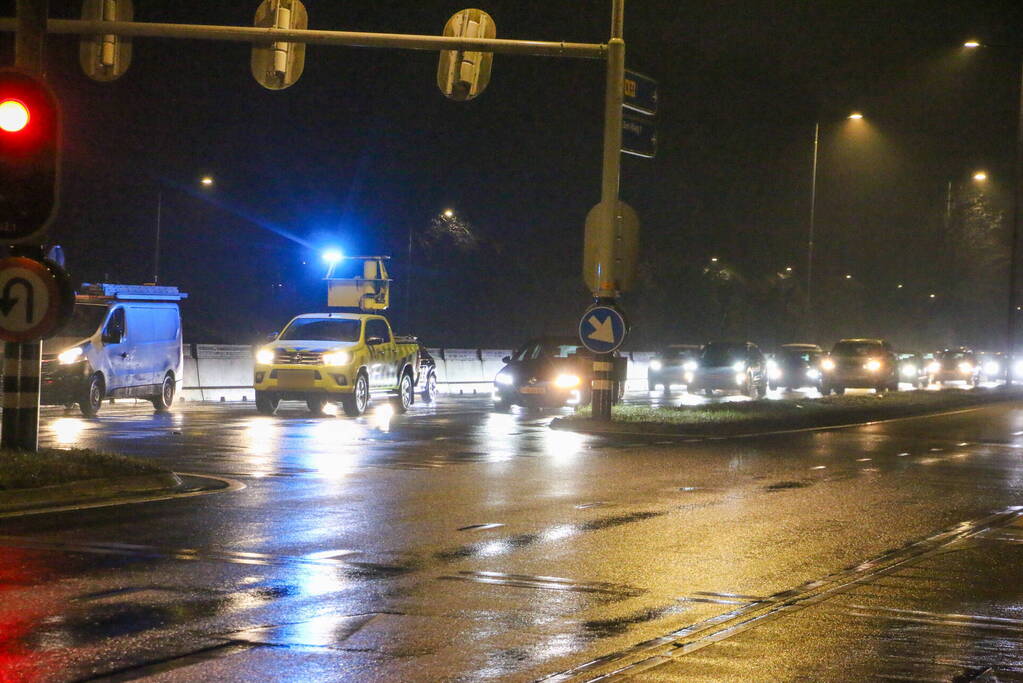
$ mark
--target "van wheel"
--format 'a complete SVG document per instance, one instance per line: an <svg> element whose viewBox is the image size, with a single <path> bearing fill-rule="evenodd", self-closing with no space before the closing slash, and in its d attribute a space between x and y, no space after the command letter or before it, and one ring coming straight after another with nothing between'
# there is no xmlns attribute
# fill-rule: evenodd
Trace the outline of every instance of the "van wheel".
<svg viewBox="0 0 1023 683"><path fill-rule="evenodd" d="M280 399L276 395L263 391L255 391L255 403L258 412L264 415L274 415L278 408Z"/></svg>
<svg viewBox="0 0 1023 683"><path fill-rule="evenodd" d="M437 394L437 383L436 374L431 371L426 378L421 394L422 401L426 403L431 403L435 401Z"/></svg>
<svg viewBox="0 0 1023 683"><path fill-rule="evenodd" d="M831 388L835 395L841 396L844 395L845 391L845 387L841 386L835 386Z"/></svg>
<svg viewBox="0 0 1023 683"><path fill-rule="evenodd" d="M347 416L352 417L357 417L362 415L365 411L369 402L369 392L368 379L365 373L360 373L357 377L353 393L342 396L342 406Z"/></svg>
<svg viewBox="0 0 1023 683"><path fill-rule="evenodd" d="M98 413L101 407L105 392L105 383L101 374L97 373L91 377L83 395L78 401L80 409L83 415L87 417L95 417Z"/></svg>
<svg viewBox="0 0 1023 683"><path fill-rule="evenodd" d="M159 395L155 396L150 399L154 407L157 412L165 412L169 410L174 401L176 385L172 374L168 373L165 377L161 386L161 391Z"/></svg>
<svg viewBox="0 0 1023 683"><path fill-rule="evenodd" d="M306 399L307 408L311 414L318 416L322 416L326 413L324 410L327 402L326 398L321 396L308 396Z"/></svg>

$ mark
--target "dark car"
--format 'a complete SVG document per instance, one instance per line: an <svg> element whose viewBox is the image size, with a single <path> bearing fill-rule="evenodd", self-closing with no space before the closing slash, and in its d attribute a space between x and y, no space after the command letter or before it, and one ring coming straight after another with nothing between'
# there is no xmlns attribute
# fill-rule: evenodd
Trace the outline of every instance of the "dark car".
<svg viewBox="0 0 1023 683"><path fill-rule="evenodd" d="M897 354L900 382L912 384L914 388L923 388L927 386L929 382L927 375L927 366L931 361L922 354L913 352Z"/></svg>
<svg viewBox="0 0 1023 683"><path fill-rule="evenodd" d="M980 383L981 366L973 351L965 347L956 347L935 352L934 359L927 367L927 373L929 381L942 383L955 382L963 382L970 386L976 386Z"/></svg>
<svg viewBox="0 0 1023 683"><path fill-rule="evenodd" d="M665 392L670 391L671 385L682 385L687 384L684 377L685 371L694 369L700 349L699 345L688 345L678 344L668 346L657 353L650 359L647 371L648 389L653 392L659 385L663 387Z"/></svg>
<svg viewBox="0 0 1023 683"><path fill-rule="evenodd" d="M822 348L816 344L796 343L780 345L777 353L767 363L767 367L770 389L795 389L807 387L819 388L821 377L819 364L825 354Z"/></svg>
<svg viewBox="0 0 1023 683"><path fill-rule="evenodd" d="M507 409L514 405L533 407L555 407L567 405L587 405L591 397L592 368L594 357L580 342L577 337L542 337L531 340L521 347L512 356L503 358L506 365L495 377L493 396L496 406L500 409ZM615 375L624 380L627 358L615 358ZM616 400L620 400L624 392L624 381L618 383L619 390Z"/></svg>
<svg viewBox="0 0 1023 683"><path fill-rule="evenodd" d="M889 343L882 339L856 338L858 339L844 339L836 343L828 357L821 360L822 376L822 394L827 395L833 392L840 395L848 388L873 388L879 394L899 389L898 360Z"/></svg>
<svg viewBox="0 0 1023 683"><path fill-rule="evenodd" d="M749 342L712 342L705 345L702 349L695 368L686 377L689 391L695 393L702 390L709 397L715 390L728 391L738 391L752 397L762 397L766 395L768 382L764 355L756 344Z"/></svg>

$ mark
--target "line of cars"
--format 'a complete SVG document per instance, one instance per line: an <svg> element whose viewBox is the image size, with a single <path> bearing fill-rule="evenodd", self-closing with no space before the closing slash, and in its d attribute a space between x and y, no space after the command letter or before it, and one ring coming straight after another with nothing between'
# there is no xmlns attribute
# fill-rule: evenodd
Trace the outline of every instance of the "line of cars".
<svg viewBox="0 0 1023 683"><path fill-rule="evenodd" d="M969 387L1005 378L1006 364L1001 354L976 352L964 347L951 348L929 353L896 353L887 340L872 338L840 339L828 353L818 345L806 343L782 344L774 354L766 354L752 342L711 342L702 346L690 345L670 345L649 360L647 372L648 390L653 391L662 386L666 393L673 386L683 386L691 393L702 393L710 397L717 391L739 392L754 398L762 398L768 390L817 389L822 395L843 394L847 388L873 389L878 393L899 390L901 381L921 389L933 384L960 383ZM1023 376L1023 362L1014 374Z"/></svg>

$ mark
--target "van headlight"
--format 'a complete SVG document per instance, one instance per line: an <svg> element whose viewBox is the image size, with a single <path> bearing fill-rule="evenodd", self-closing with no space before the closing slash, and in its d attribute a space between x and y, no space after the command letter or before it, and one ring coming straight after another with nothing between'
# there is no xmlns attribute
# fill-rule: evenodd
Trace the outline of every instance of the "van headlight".
<svg viewBox="0 0 1023 683"><path fill-rule="evenodd" d="M812 369L807 370L807 377L812 380L819 380L821 375L820 371L814 368L810 368Z"/></svg>
<svg viewBox="0 0 1023 683"><path fill-rule="evenodd" d="M663 365L661 361L656 359L650 360L649 366L651 370L658 371L662 369Z"/></svg>
<svg viewBox="0 0 1023 683"><path fill-rule="evenodd" d="M575 387L579 385L580 379L577 375L567 374L561 374L555 379L555 384L558 388L567 389Z"/></svg>
<svg viewBox="0 0 1023 683"><path fill-rule="evenodd" d="M350 361L350 355L344 351L336 351L323 354L322 357L323 364L327 366L340 366L347 365Z"/></svg>
<svg viewBox="0 0 1023 683"><path fill-rule="evenodd" d="M964 374L970 374L973 372L974 368L973 364L969 362L961 362L958 366L959 371Z"/></svg>
<svg viewBox="0 0 1023 683"><path fill-rule="evenodd" d="M58 362L63 365L67 365L75 363L81 358L84 353L83 349L80 347L74 347L61 352L58 356Z"/></svg>
<svg viewBox="0 0 1023 683"><path fill-rule="evenodd" d="M495 383L502 385L509 385L513 384L514 380L513 376L510 372L502 371L495 378Z"/></svg>
<svg viewBox="0 0 1023 683"><path fill-rule="evenodd" d="M275 356L273 349L265 348L258 350L256 354L256 363L263 365L267 365L272 364Z"/></svg>
<svg viewBox="0 0 1023 683"><path fill-rule="evenodd" d="M870 359L864 366L865 369L871 372L876 372L880 370L882 365L880 361L876 359Z"/></svg>
<svg viewBox="0 0 1023 683"><path fill-rule="evenodd" d="M903 375L911 377L917 375L917 366L912 363L907 363L902 366L901 370Z"/></svg>
<svg viewBox="0 0 1023 683"><path fill-rule="evenodd" d="M989 376L997 376L1000 372L1000 364L996 361L987 361L984 366L984 373Z"/></svg>

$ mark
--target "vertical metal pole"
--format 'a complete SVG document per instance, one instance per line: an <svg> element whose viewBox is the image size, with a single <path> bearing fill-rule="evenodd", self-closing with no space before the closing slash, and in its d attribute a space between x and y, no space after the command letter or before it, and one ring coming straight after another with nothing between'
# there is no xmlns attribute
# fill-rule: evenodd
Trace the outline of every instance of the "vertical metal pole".
<svg viewBox="0 0 1023 683"><path fill-rule="evenodd" d="M815 230L815 217L819 140L819 120L815 125L814 134L810 206L807 257L805 316L805 326L808 341L813 338L814 332L812 308L813 266Z"/></svg>
<svg viewBox="0 0 1023 683"><path fill-rule="evenodd" d="M156 212L156 223L154 257L154 273L153 280L154 284L159 284L161 233L162 205L162 188L158 192Z"/></svg>
<svg viewBox="0 0 1023 683"><path fill-rule="evenodd" d="M407 329L407 333L411 334L411 332L414 328L412 320L411 297L411 292L413 281L412 265L413 247L413 232L414 228L410 225L409 229L407 259L407 264L406 268L407 272L407 281L405 289L405 322Z"/></svg>
<svg viewBox="0 0 1023 683"><path fill-rule="evenodd" d="M4 343L2 419L0 426L0 447L7 449L35 451L38 445L38 428L40 393L39 380L41 372L41 341L20 343ZM17 66L30 72L41 73L43 68L43 53L48 11L48 0L17 0L15 59ZM41 258L41 249L38 245L13 248L12 252Z"/></svg>
<svg viewBox="0 0 1023 683"><path fill-rule="evenodd" d="M621 220L618 208L620 180L625 59L625 44L623 38L624 14L624 0L612 0L611 33L607 49L607 59L601 202L607 211L613 212L613 221L609 220L604 225L614 225L616 251L621 242ZM613 370L614 366L614 354L597 354L593 363L592 400L592 418L602 421L610 421L614 392ZM598 303L616 304L617 291L602 291L593 293Z"/></svg>
<svg viewBox="0 0 1023 683"><path fill-rule="evenodd" d="M1020 73L1020 86L1013 180L1012 225L1009 277L1009 295L1007 323L1007 351L1008 365L1006 379L1007 386L1012 386L1015 369L1016 341L1019 309L1018 282L1018 265L1020 246L1020 234L1021 212L1023 212L1023 183L1023 58L1019 64Z"/></svg>

